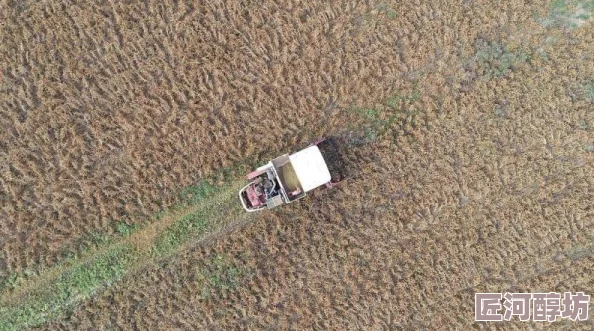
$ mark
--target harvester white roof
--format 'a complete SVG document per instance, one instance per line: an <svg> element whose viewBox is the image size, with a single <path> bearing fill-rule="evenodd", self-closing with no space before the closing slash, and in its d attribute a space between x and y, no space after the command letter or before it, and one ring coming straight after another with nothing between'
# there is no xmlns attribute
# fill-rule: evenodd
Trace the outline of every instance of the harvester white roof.
<svg viewBox="0 0 594 331"><path fill-rule="evenodd" d="M318 147L314 145L289 156L290 161L301 184L302 188L305 192L312 190L317 187L323 185L331 180L331 176L328 169L325 161Z"/></svg>

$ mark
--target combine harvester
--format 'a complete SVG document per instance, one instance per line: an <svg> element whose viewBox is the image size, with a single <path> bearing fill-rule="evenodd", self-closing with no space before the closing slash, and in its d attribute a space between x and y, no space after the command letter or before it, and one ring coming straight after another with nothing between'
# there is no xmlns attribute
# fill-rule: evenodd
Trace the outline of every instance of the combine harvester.
<svg viewBox="0 0 594 331"><path fill-rule="evenodd" d="M308 147L291 155L285 154L274 159L247 175L247 178L250 182L240 190L239 195L242 205L246 211L251 212L269 209L298 200L306 196L307 192L324 185L330 188L337 184L342 179L342 175L333 179L329 167L335 172L335 168L340 166L338 154L335 141L330 138L319 140Z"/></svg>

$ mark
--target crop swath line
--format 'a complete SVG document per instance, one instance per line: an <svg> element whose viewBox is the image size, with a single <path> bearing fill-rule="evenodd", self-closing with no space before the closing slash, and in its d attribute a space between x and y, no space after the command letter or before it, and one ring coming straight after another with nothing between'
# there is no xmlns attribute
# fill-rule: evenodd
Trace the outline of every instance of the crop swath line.
<svg viewBox="0 0 594 331"><path fill-rule="evenodd" d="M125 276L133 273L205 240L212 240L229 229L245 223L250 219L237 202L237 192L244 180L235 179L220 186L208 186L208 190L197 195L189 205L173 210L168 214L134 233L117 241L109 243L90 252L83 257L57 266L35 277L28 279L15 289L0 296L0 330L17 330L40 325L63 314L76 305L108 287ZM170 233L183 235L167 241L166 249L158 249L164 241L171 238ZM194 220L199 220L202 227L196 229Z"/></svg>

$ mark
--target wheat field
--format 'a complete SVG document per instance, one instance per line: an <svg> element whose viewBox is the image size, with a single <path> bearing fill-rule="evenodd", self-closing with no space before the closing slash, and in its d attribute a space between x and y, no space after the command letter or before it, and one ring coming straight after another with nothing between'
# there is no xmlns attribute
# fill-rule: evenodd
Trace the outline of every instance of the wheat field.
<svg viewBox="0 0 594 331"><path fill-rule="evenodd" d="M233 201L207 214L222 227L209 240L186 244L165 257L138 262L124 276L50 319L25 325L41 329L212 330L352 330L539 329L591 330L593 322L474 322L475 292L594 292L594 176L594 3L585 0L547 1L340 1L11 1L0 3L0 302L26 300L19 288L32 285L69 261L101 247L126 230L180 203L180 191L221 170L259 162L302 148L317 137L334 136L340 141L348 179L334 190L318 189L304 200L236 222L231 220L240 201ZM151 241L143 233L133 240L135 248Z"/></svg>

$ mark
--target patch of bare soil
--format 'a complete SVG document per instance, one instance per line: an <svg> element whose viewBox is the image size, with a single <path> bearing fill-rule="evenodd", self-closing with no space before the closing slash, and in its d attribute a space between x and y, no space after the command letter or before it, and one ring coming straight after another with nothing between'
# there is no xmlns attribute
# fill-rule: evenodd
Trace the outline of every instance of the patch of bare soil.
<svg viewBox="0 0 594 331"><path fill-rule="evenodd" d="M323 142L321 142L318 146L327 164L333 183L336 183L348 178L348 171L343 159L343 154L348 153L351 146L340 137L331 136L326 138Z"/></svg>

